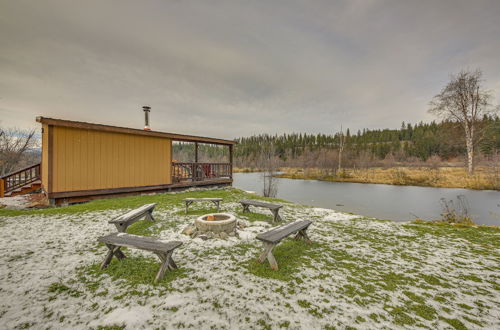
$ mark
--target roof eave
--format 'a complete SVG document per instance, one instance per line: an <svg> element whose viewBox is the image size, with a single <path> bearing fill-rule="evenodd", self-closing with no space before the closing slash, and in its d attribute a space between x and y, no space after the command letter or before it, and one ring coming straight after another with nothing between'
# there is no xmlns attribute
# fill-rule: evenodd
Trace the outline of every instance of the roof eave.
<svg viewBox="0 0 500 330"><path fill-rule="evenodd" d="M221 139L197 136L163 132L148 130L150 131L145 130L130 128L83 122L57 119L39 116L35 118L37 122L44 124L56 126L70 127L84 129L113 132L128 134L160 137L169 138L176 141L191 142L224 145L233 145L238 143L236 141Z"/></svg>

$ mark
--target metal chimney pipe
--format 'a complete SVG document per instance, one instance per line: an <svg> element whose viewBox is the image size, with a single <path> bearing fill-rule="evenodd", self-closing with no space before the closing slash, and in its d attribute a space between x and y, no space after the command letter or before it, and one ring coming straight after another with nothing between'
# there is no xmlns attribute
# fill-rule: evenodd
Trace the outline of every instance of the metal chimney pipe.
<svg viewBox="0 0 500 330"><path fill-rule="evenodd" d="M144 130L148 130L147 131L151 130L149 124L149 115L151 107L147 106L144 106L142 107L145 115L145 125Z"/></svg>

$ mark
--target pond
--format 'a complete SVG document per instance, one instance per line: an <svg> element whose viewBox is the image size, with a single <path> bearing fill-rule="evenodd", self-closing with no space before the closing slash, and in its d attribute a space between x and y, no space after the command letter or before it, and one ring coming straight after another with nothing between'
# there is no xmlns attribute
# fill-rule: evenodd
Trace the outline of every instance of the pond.
<svg viewBox="0 0 500 330"><path fill-rule="evenodd" d="M479 224L500 225L500 192L488 190L474 190L451 188L442 188L407 186L399 186L379 184L368 184L318 181L314 180L301 180L278 178L278 193L276 197L305 205L327 208L382 219L388 219L398 221L406 221L413 220L417 217L424 219L438 219L442 210L440 198L456 201L458 195L463 195L469 205L469 213L473 216L473 220ZM261 173L235 173L233 185L237 188L252 191L261 194L263 185Z"/></svg>

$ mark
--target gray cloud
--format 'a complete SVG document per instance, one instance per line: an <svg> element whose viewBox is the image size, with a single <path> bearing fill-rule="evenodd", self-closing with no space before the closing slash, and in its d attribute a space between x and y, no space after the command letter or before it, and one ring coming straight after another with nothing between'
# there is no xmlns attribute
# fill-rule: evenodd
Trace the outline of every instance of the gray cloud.
<svg viewBox="0 0 500 330"><path fill-rule="evenodd" d="M426 112L428 102L445 84L450 73L466 68L483 68L488 88L495 89L495 97L500 98L500 68L498 64L500 25L500 1L349 1L91 1L79 2L57 1L2 1L0 13L0 124L8 126L34 126L34 116L39 115L133 127L142 127L141 104L152 105L152 127L158 130L229 138L263 132L275 133L297 131L326 133L338 130L341 124L354 130L365 127L399 127L402 120L414 122L433 119Z"/></svg>

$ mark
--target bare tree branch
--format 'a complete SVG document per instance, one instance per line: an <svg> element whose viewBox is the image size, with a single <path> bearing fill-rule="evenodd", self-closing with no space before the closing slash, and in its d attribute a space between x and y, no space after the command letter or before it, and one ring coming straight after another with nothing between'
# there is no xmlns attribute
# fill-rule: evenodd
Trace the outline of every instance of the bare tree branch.
<svg viewBox="0 0 500 330"><path fill-rule="evenodd" d="M5 129L0 127L0 175L4 175L15 170L20 167L26 166L25 162L30 162L28 155L28 153L38 146L39 142L35 135L35 130L27 130L12 128ZM39 155L37 154L31 162L35 162L38 161Z"/></svg>
<svg viewBox="0 0 500 330"><path fill-rule="evenodd" d="M493 113L496 109L490 107L491 92L482 89L482 73L479 69L474 71L462 71L456 75L452 75L450 81L439 94L434 97L430 104L429 112L434 114L444 119L454 121L460 124L464 130L467 153L467 163L468 173L472 175L474 168L474 147L478 142L482 135L482 128L478 125L483 115Z"/></svg>

